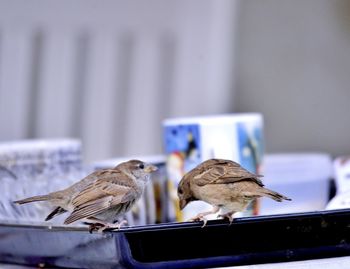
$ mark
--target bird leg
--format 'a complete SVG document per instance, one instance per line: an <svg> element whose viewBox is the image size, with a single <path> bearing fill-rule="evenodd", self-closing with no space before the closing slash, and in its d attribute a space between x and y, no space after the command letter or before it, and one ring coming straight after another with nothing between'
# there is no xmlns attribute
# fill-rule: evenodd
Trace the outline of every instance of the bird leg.
<svg viewBox="0 0 350 269"><path fill-rule="evenodd" d="M89 232L92 233L93 231L102 232L108 229L115 230L115 229L119 230L124 224L127 224L127 221L125 220L122 221L117 223L118 224L114 224L102 221L96 218L92 217L90 217L89 220L93 220L94 221L93 223L89 223Z"/></svg>
<svg viewBox="0 0 350 269"><path fill-rule="evenodd" d="M220 209L218 206L214 206L211 211L203 212L198 214L194 217L188 220L189 221L203 221L203 223L202 228L206 226L207 222L207 218L206 220L205 216L208 215L217 213Z"/></svg>
<svg viewBox="0 0 350 269"><path fill-rule="evenodd" d="M220 217L224 219L228 219L230 223L231 226L232 223L234 218L233 217L233 213L234 215L235 211L232 211L224 214L220 214L216 217L220 218Z"/></svg>

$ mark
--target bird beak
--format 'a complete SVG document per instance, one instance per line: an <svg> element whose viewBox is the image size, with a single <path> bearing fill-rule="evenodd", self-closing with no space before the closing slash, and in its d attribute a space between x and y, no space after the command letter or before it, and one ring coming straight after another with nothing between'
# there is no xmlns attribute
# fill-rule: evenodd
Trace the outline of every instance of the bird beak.
<svg viewBox="0 0 350 269"><path fill-rule="evenodd" d="M144 170L146 173L151 173L157 171L158 169L156 166L150 164L146 165L146 166Z"/></svg>
<svg viewBox="0 0 350 269"><path fill-rule="evenodd" d="M182 198L179 202L180 210L183 210L186 205L187 205L187 201L183 199Z"/></svg>

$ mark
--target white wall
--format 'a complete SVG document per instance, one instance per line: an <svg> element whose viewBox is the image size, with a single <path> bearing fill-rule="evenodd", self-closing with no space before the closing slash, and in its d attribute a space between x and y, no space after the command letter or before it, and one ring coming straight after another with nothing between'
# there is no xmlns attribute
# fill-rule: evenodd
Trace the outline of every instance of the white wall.
<svg viewBox="0 0 350 269"><path fill-rule="evenodd" d="M345 0L341 1L313 0L298 1L292 0L249 0L240 2L239 15L237 55L237 71L235 107L235 111L259 111L265 115L267 152L283 151L325 151L337 155L350 154L350 2Z"/></svg>

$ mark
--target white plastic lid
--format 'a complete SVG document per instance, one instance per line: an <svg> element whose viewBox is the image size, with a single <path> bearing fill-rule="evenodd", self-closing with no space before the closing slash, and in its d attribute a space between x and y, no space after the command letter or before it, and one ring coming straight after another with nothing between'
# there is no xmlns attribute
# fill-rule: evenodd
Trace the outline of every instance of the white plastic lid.
<svg viewBox="0 0 350 269"><path fill-rule="evenodd" d="M264 181L280 183L305 181L328 180L333 176L332 160L329 154L321 153L286 153L282 154L267 154L264 158L264 169L263 173L264 177Z"/></svg>
<svg viewBox="0 0 350 269"><path fill-rule="evenodd" d="M4 142L0 143L0 163L5 166L7 165L35 163L40 160L53 161L57 159L59 154L60 160L67 159L75 159L80 161L81 157L81 141L77 139L34 139L30 140L24 140L12 141Z"/></svg>
<svg viewBox="0 0 350 269"><path fill-rule="evenodd" d="M82 143L77 139L26 139L28 140L23 140L3 142L0 143L0 155L4 154L8 154L12 152L37 151L45 151L43 150L51 151L60 149L65 148L73 148L71 147L80 148Z"/></svg>
<svg viewBox="0 0 350 269"><path fill-rule="evenodd" d="M190 117L170 118L163 121L163 126L168 126L184 124L191 124L195 123L200 124L220 124L228 122L254 121L262 121L263 118L261 113L237 113L235 114L228 114L210 115L206 116Z"/></svg>

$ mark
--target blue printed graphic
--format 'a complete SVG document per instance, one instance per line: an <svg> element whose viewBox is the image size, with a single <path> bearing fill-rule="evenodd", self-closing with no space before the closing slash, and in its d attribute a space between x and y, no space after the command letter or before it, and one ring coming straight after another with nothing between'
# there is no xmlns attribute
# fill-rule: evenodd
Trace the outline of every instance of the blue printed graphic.
<svg viewBox="0 0 350 269"><path fill-rule="evenodd" d="M190 170L200 163L201 158L200 149L201 145L200 136L200 127L196 124L191 124L189 125L183 125L167 126L164 128L165 136L165 151L169 157L176 157L183 161L183 171L186 172Z"/></svg>
<svg viewBox="0 0 350 269"><path fill-rule="evenodd" d="M244 123L238 123L237 126L238 139L240 164L245 168L251 172L256 173L262 160L263 148L263 137L262 128L259 126L254 126L253 130L248 131L247 125Z"/></svg>

